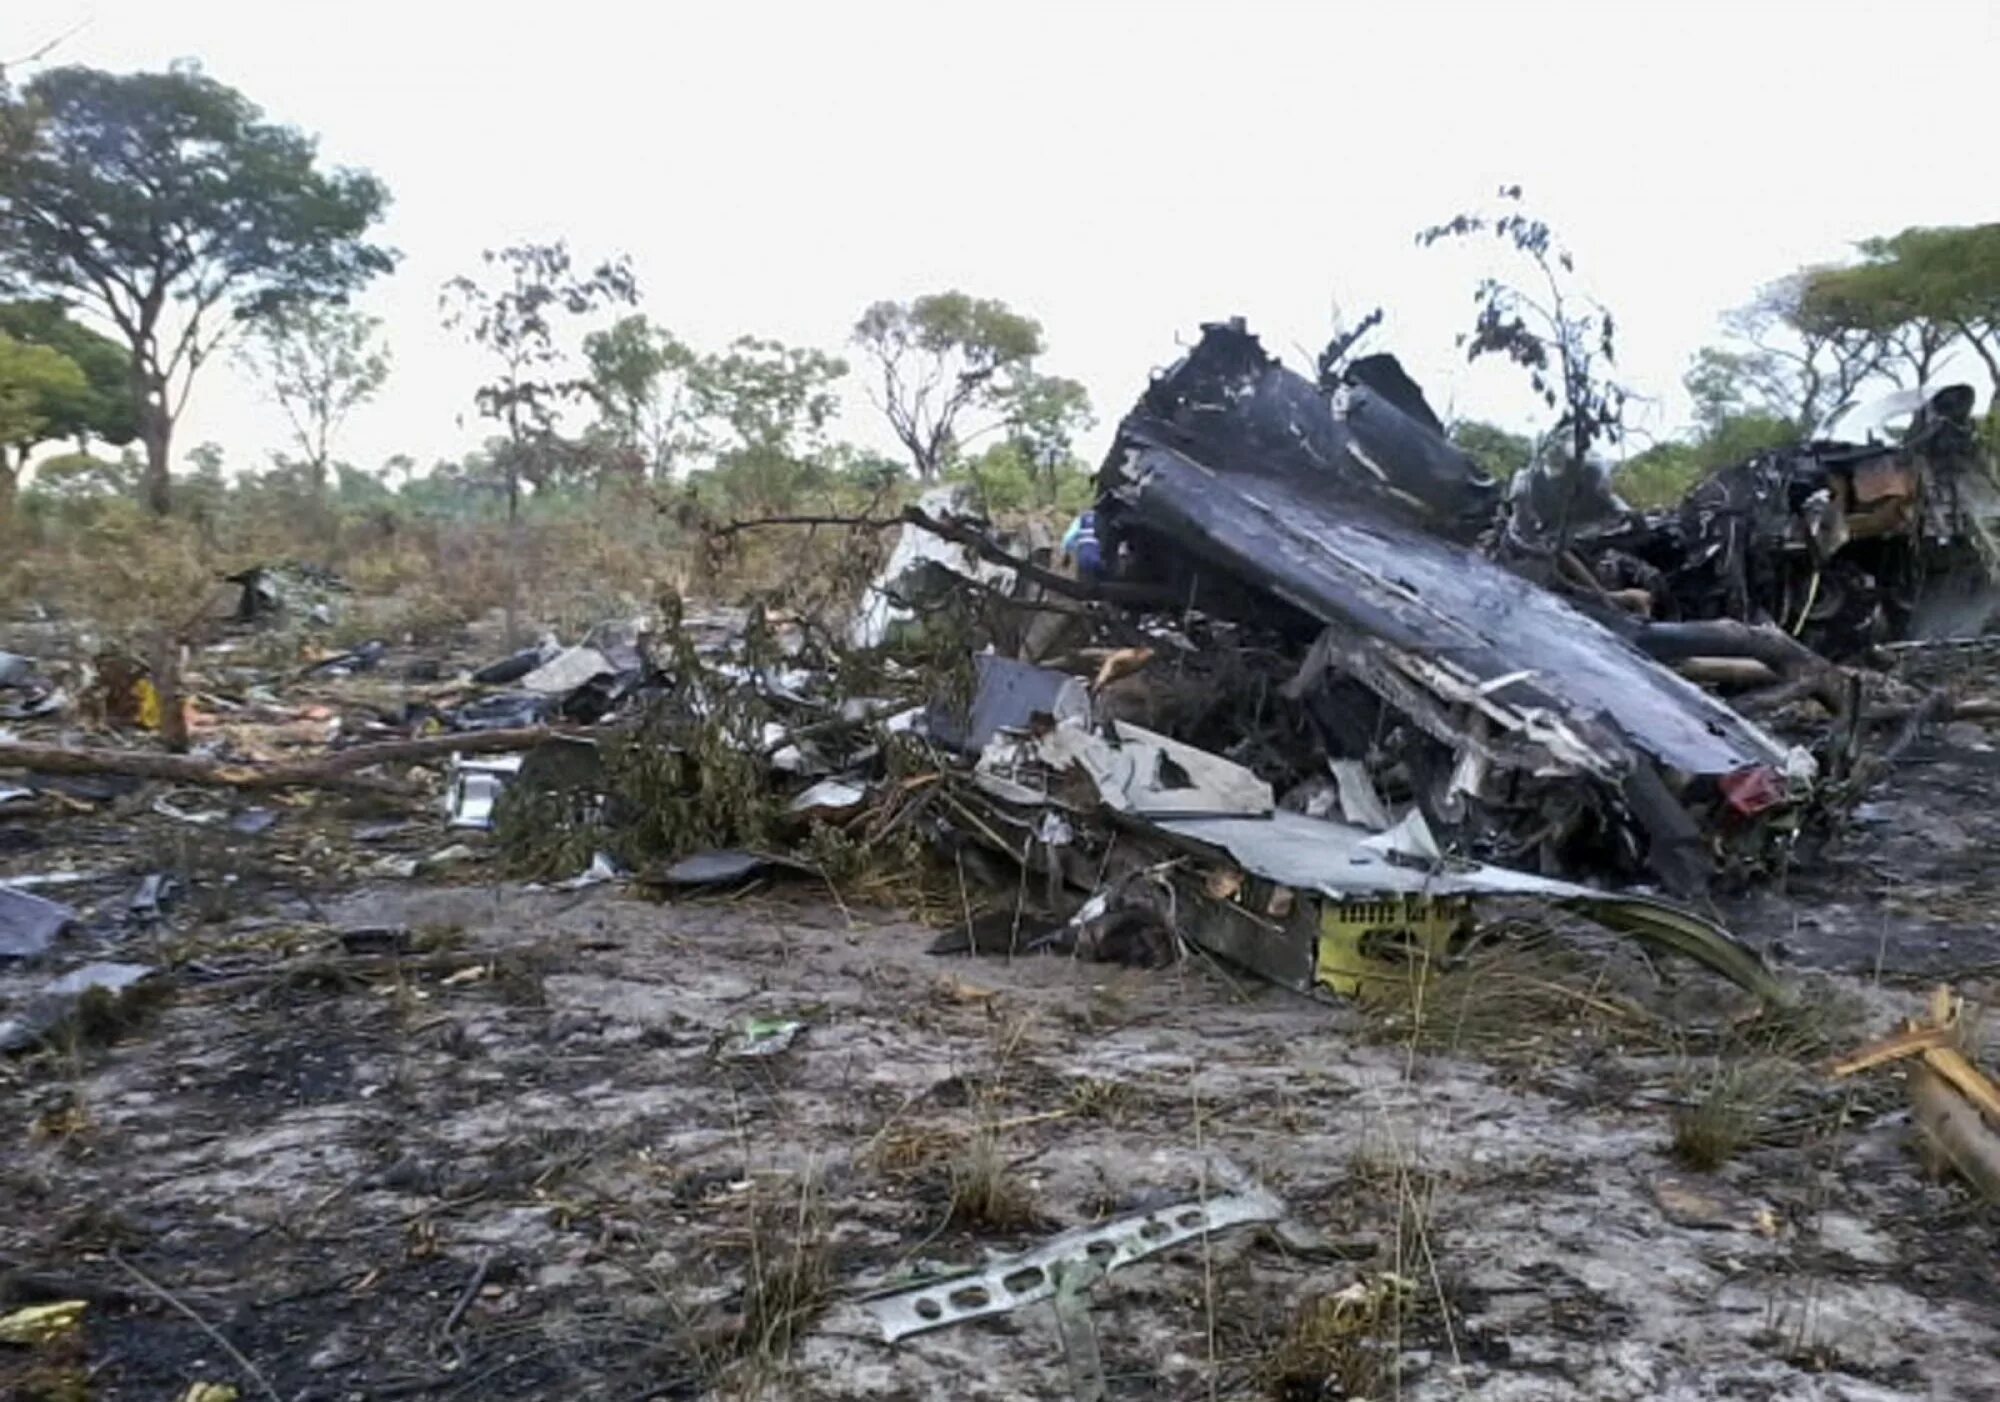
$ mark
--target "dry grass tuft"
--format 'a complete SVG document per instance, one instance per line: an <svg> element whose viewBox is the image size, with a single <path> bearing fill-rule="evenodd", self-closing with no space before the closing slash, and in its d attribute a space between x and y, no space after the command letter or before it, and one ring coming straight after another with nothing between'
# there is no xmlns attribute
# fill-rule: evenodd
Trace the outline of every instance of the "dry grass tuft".
<svg viewBox="0 0 2000 1402"><path fill-rule="evenodd" d="M1031 1191L1002 1150L996 1133L988 1128L977 1131L963 1152L951 1161L949 1172L951 1199L948 1224L976 1232L1003 1234L1033 1230L1042 1222Z"/></svg>
<svg viewBox="0 0 2000 1402"><path fill-rule="evenodd" d="M1689 1102L1676 1108L1672 1115L1670 1149L1673 1157L1687 1168L1712 1172L1761 1139L1772 1111L1788 1096L1798 1077L1798 1067L1775 1057L1749 1057L1735 1060L1721 1060L1691 1083Z"/></svg>
<svg viewBox="0 0 2000 1402"><path fill-rule="evenodd" d="M1080 1118L1100 1120L1112 1124L1121 1123L1132 1109L1137 1098L1130 1084L1084 1077L1072 1083L1069 1096L1069 1109Z"/></svg>
<svg viewBox="0 0 2000 1402"><path fill-rule="evenodd" d="M1412 1285L1400 1277L1384 1274L1329 1294L1313 1294L1301 1301L1262 1368L1262 1383L1266 1394L1278 1402L1320 1402L1373 1397L1393 1375L1395 1339L1412 1296Z"/></svg>
<svg viewBox="0 0 2000 1402"><path fill-rule="evenodd" d="M822 1197L816 1182L802 1184L796 1208L788 1220L778 1220L753 1237L750 1269L742 1300L741 1325L736 1337L737 1356L767 1368L780 1366L797 1341L826 1310L833 1298L833 1268Z"/></svg>
<svg viewBox="0 0 2000 1402"><path fill-rule="evenodd" d="M1571 1048L1579 1041L1665 1042L1658 1018L1609 985L1604 957L1568 944L1542 930L1502 929L1495 938L1419 981L1378 987L1372 1004L1383 1014L1381 1037L1422 1051L1461 1054L1489 1060L1516 1059L1539 1060L1559 1048Z"/></svg>
<svg viewBox="0 0 2000 1402"><path fill-rule="evenodd" d="M794 1347L833 1303L835 1274L822 1185L810 1172L798 1181L796 1194L779 1197L754 1191L746 1201L744 1225L738 1239L745 1254L741 1289L728 1304L689 1311L682 1306L682 1279L662 1279L653 1282L679 1323L680 1347L711 1395L748 1398L792 1394L784 1389Z"/></svg>
<svg viewBox="0 0 2000 1402"><path fill-rule="evenodd" d="M1819 1127L1838 1127L1839 1111L1813 1102L1831 1093L1823 1084L1819 1065L1831 1050L1853 1045L1860 1014L1853 998L1823 989L1805 989L1792 1007L1762 1010L1757 1016L1718 1027L1677 1029L1686 1068L1677 1079L1681 1101L1672 1114L1670 1152L1684 1167L1711 1172L1752 1146L1795 1141Z"/></svg>
<svg viewBox="0 0 2000 1402"><path fill-rule="evenodd" d="M867 1166L888 1177L907 1178L920 1175L937 1166L954 1161L966 1147L962 1133L943 1126L899 1122L888 1126L871 1141L861 1157Z"/></svg>
<svg viewBox="0 0 2000 1402"><path fill-rule="evenodd" d="M152 1014L172 999L171 985L165 979L150 979L118 992L102 988L90 988L79 1000L65 1032L73 1047L108 1046L138 1030Z"/></svg>

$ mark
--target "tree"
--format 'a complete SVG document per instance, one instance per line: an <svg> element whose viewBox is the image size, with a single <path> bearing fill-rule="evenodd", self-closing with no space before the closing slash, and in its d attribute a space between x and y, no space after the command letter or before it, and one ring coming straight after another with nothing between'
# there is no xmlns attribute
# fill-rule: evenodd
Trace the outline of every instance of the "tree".
<svg viewBox="0 0 2000 1402"><path fill-rule="evenodd" d="M702 446L697 427L699 413L693 381L698 357L666 328L653 325L645 316L634 314L584 338L583 351L589 370L589 393L598 406L602 431L618 446L638 456L654 480L669 480L678 464Z"/></svg>
<svg viewBox="0 0 2000 1402"><path fill-rule="evenodd" d="M563 373L567 355L557 336L557 314L580 318L610 304L630 305L637 300L636 282L627 259L620 255L587 272L578 271L564 242L524 244L482 254L487 270L498 274L498 283L489 287L462 275L445 283L440 302L447 328L460 330L498 361L497 378L474 391L478 413L505 426L509 450L504 461L509 521L518 519L520 479L538 475L538 462L552 456L561 405L590 393L592 381Z"/></svg>
<svg viewBox="0 0 2000 1402"><path fill-rule="evenodd" d="M197 475L221 482L226 458L222 445L211 440L206 440L187 452L187 460Z"/></svg>
<svg viewBox="0 0 2000 1402"><path fill-rule="evenodd" d="M745 336L735 341L723 354L705 358L695 370L695 397L703 414L720 422L734 437L736 449L761 447L789 453L801 446L816 447L823 428L838 411L838 398L832 387L849 372L846 361L816 349L789 347L777 341Z"/></svg>
<svg viewBox="0 0 2000 1402"><path fill-rule="evenodd" d="M923 482L934 480L963 445L975 436L1004 426L1010 407L1024 387L1016 372L1027 372L1043 349L1041 325L994 299L976 299L959 291L921 296L908 303L881 301L867 308L855 326L853 339L875 363L882 381L877 401ZM961 417L985 413L989 421L976 427L961 426Z"/></svg>
<svg viewBox="0 0 2000 1402"><path fill-rule="evenodd" d="M907 479L908 469L906 464L878 452L847 443L835 443L824 456L830 472L860 492L872 496L886 496Z"/></svg>
<svg viewBox="0 0 2000 1402"><path fill-rule="evenodd" d="M161 514L170 508L169 443L196 374L235 322L297 298L338 298L394 264L394 255L363 238L388 203L384 185L367 173L317 168L315 142L295 129L263 121L260 108L190 63L159 73L116 75L78 66L39 72L18 95L0 89L0 273L27 287L74 295L117 330L128 351L128 370L146 452L148 503Z"/></svg>
<svg viewBox="0 0 2000 1402"><path fill-rule="evenodd" d="M1534 392L1560 413L1553 432L1568 439L1570 465L1580 472L1597 442L1618 443L1627 391L1601 372L1615 363L1615 324L1609 309L1573 288L1574 260L1569 250L1557 242L1548 224L1523 212L1521 186L1508 186L1498 191L1505 212L1494 216L1467 212L1418 233L1417 242L1427 247L1439 241L1490 231L1529 261L1539 284L1532 292L1492 276L1482 278L1474 293L1476 312L1473 329L1457 338L1471 360L1498 353L1527 371Z"/></svg>
<svg viewBox="0 0 2000 1402"><path fill-rule="evenodd" d="M1700 350L1684 381L1696 407L1697 419L1710 428L1728 415L1757 414L1788 421L1803 438L1857 401L1862 386L1883 372L1892 350L1880 332L1809 296L1825 268L1808 268L1765 285L1749 303L1726 314L1722 321L1736 347L1711 347Z"/></svg>
<svg viewBox="0 0 2000 1402"><path fill-rule="evenodd" d="M1534 444L1527 436L1509 432L1489 423L1473 420L1457 420L1449 426L1448 435L1452 442L1472 458L1482 470L1497 480L1506 481L1533 462Z"/></svg>
<svg viewBox="0 0 2000 1402"><path fill-rule="evenodd" d="M261 380L287 416L315 496L326 496L332 440L351 411L374 396L386 380L390 363L388 352L374 341L381 322L335 303L303 301L280 305L256 320L252 333L239 347L239 361Z"/></svg>
<svg viewBox="0 0 2000 1402"><path fill-rule="evenodd" d="M1041 483L1041 492L1046 501L1053 504L1063 473L1076 471L1074 438L1094 425L1095 420L1086 387L1074 380L1017 368L1007 389L1007 439L1029 465L1032 473Z"/></svg>
<svg viewBox="0 0 2000 1402"><path fill-rule="evenodd" d="M76 363L58 351L45 346L28 344L0 331L0 527L10 523L20 464L24 464L27 449L48 438L49 406L59 400L84 394L89 384Z"/></svg>
<svg viewBox="0 0 2000 1402"><path fill-rule="evenodd" d="M211 440L198 444L186 454L186 461L193 470L185 474L176 490L177 511L197 523L211 548L215 545L213 533L223 500L231 486L224 476L225 452L221 445ZM282 475L282 468L268 475L266 481Z"/></svg>
<svg viewBox="0 0 2000 1402"><path fill-rule="evenodd" d="M838 398L833 387L848 372L847 362L816 349L789 347L777 341L742 336L721 354L702 358L693 373L694 394L702 417L712 425L709 440L715 448L715 472L732 497L743 506L765 512L782 511L794 503L801 492L827 481L833 471L822 440L825 427L838 411Z"/></svg>
<svg viewBox="0 0 2000 1402"><path fill-rule="evenodd" d="M1745 462L1758 454L1798 443L1801 436L1791 421L1765 414L1747 413L1727 417L1709 426L1697 439L1700 463L1705 472Z"/></svg>
<svg viewBox="0 0 2000 1402"><path fill-rule="evenodd" d="M24 343L53 349L75 363L86 381L80 390L59 395L44 401L45 441L73 440L83 452L93 440L121 447L138 436L138 419L126 367L126 353L120 345L72 319L63 304L54 300L27 300L0 304L0 331Z"/></svg>
<svg viewBox="0 0 2000 1402"><path fill-rule="evenodd" d="M115 497L136 497L143 486L143 466L128 447L116 462L84 452L51 455L38 463L29 493L30 497L73 502Z"/></svg>
<svg viewBox="0 0 2000 1402"><path fill-rule="evenodd" d="M1923 383L1949 344L1960 339L1981 359L1996 390L2000 390L2000 223L1963 227L1911 228L1893 236L1866 240L1859 247L1864 260L1855 266L1820 270L1807 293L1813 305L1872 327L1893 340L1902 359Z"/></svg>
<svg viewBox="0 0 2000 1402"><path fill-rule="evenodd" d="M1682 499L1694 484L1715 471L1747 461L1758 454L1799 442L1801 435L1793 421L1767 414L1751 412L1727 414L1704 423L1690 439L1671 439L1654 444L1626 460L1619 468L1614 483L1622 498L1635 507L1650 509L1671 505Z"/></svg>

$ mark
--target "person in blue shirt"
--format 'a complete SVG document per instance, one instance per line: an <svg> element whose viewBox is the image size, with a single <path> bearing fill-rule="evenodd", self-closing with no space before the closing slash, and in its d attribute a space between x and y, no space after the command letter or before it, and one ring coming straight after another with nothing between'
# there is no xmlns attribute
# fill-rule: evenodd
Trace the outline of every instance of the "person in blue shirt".
<svg viewBox="0 0 2000 1402"><path fill-rule="evenodd" d="M1096 530L1096 515L1094 510L1085 510L1076 517L1062 538L1062 549L1075 560L1078 573L1081 578L1093 580L1102 578L1103 566L1101 549Z"/></svg>

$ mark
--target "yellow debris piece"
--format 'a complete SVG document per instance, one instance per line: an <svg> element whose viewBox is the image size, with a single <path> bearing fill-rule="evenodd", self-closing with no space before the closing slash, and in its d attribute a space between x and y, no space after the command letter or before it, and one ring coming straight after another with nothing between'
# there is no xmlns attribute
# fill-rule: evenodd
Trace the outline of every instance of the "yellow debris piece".
<svg viewBox="0 0 2000 1402"><path fill-rule="evenodd" d="M162 706L158 691L150 679L141 677L133 685L133 693L137 700L136 715L138 724L146 730L159 731L162 720Z"/></svg>
<svg viewBox="0 0 2000 1402"><path fill-rule="evenodd" d="M1453 939L1470 922L1471 904L1466 898L1405 895L1367 901L1328 901L1322 905L1315 969L1315 980L1343 996L1356 997L1370 984L1392 983L1405 986L1421 979L1447 956Z"/></svg>
<svg viewBox="0 0 2000 1402"><path fill-rule="evenodd" d="M178 1402L238 1402L239 1391L234 1385L203 1382L191 1383Z"/></svg>
<svg viewBox="0 0 2000 1402"><path fill-rule="evenodd" d="M27 1307L0 1316L0 1343L27 1346L43 1344L64 1336L78 1327L87 1302L82 1300L69 1300Z"/></svg>

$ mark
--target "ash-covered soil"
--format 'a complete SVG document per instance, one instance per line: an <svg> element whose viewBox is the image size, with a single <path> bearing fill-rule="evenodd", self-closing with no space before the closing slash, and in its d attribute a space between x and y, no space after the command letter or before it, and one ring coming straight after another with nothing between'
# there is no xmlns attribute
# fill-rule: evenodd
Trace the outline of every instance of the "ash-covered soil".
<svg viewBox="0 0 2000 1402"><path fill-rule="evenodd" d="M1699 969L1653 962L1608 936L1566 927L1480 952L1412 1007L1315 1003L1196 958L1168 971L926 954L933 931L802 882L667 904L615 886L532 892L474 852L411 879L387 874L464 836L326 794L285 801L257 834L163 815L149 791L0 821L0 879L68 870L88 879L44 889L86 912L46 963L0 968L0 996L15 1006L54 970L99 957L158 964L163 989L0 1065L0 1259L8 1309L43 1299L88 1299L80 1335L0 1357L14 1396L171 1399L199 1380L236 1386L244 1398L1068 1398L1084 1353L1045 1303L885 1345L854 1302L870 1290L1022 1249L1059 1230L1258 1183L1284 1200L1288 1217L1158 1253L1089 1287L1088 1319L1111 1398L1868 1399L2000 1397L2000 1296L1993 1211L1919 1161L1897 1072L1828 1081L1828 1055L1892 1029L1942 976L1979 1003L2000 960L1990 888L2000 741L1988 727L1954 726L1912 748L1838 841L1724 912L1805 990L1800 1011L1767 1017ZM133 921L126 901L141 875L165 869L185 883L160 922ZM803 1025L780 1051L741 1057L747 1033Z"/></svg>

